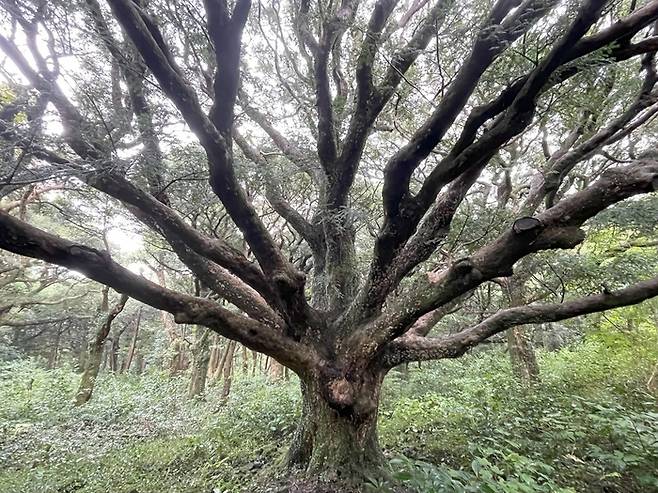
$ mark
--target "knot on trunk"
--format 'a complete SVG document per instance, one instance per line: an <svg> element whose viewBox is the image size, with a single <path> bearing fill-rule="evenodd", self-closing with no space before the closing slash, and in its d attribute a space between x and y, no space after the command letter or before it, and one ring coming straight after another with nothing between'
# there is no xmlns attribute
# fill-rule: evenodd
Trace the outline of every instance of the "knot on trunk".
<svg viewBox="0 0 658 493"><path fill-rule="evenodd" d="M303 291L305 282L305 276L296 272L284 271L277 271L272 276L272 280L279 290L284 295L290 295Z"/></svg>
<svg viewBox="0 0 658 493"><path fill-rule="evenodd" d="M345 377L334 379L328 382L326 387L327 391L327 400L331 407L339 411L343 412L352 407L354 403L354 394L355 394L353 386Z"/></svg>
<svg viewBox="0 0 658 493"><path fill-rule="evenodd" d="M482 275L480 271L476 267L470 258L463 258L454 262L448 271L451 279L456 279L462 282L468 282L473 279L480 279Z"/></svg>

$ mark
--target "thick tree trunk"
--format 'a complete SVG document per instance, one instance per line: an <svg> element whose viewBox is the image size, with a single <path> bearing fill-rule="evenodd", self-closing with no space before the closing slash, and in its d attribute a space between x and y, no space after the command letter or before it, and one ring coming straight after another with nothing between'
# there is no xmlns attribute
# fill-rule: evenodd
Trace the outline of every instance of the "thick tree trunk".
<svg viewBox="0 0 658 493"><path fill-rule="evenodd" d="M385 460L377 437L377 417L382 376L370 376L363 380L363 385L356 393L351 386L348 392L351 403L343 408L335 403L335 395L343 392L340 381L329 387L334 394L334 404L329 402L327 392L322 392L320 383L310 380L301 380L303 402L302 415L287 457L288 465L295 469L305 471L309 478L316 479L320 482L334 484L334 488L326 491L350 491L353 487L357 492L367 479L383 475Z"/></svg>

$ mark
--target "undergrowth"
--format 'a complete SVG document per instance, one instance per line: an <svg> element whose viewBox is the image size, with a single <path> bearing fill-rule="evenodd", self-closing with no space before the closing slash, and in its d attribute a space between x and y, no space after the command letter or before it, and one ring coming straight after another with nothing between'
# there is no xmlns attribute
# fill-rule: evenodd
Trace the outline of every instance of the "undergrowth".
<svg viewBox="0 0 658 493"><path fill-rule="evenodd" d="M540 355L542 382L529 388L514 381L505 353L495 350L481 351L458 360L392 371L387 380L380 415L380 438L389 460L394 480L384 482L373 478L364 490L387 492L403 486L413 492L560 492L658 492L658 401L645 390L645 382L658 356L655 329L644 329L631 333L600 331L572 348ZM18 360L0 365L0 492L123 493L178 492L249 492L262 489L279 492L275 466L291 437L300 408L296 381L274 383L264 378L237 374L229 401L220 406L220 388L210 385L204 400L186 399L187 376L170 377L157 371L141 375L102 375L91 402L79 409L71 404L79 376L69 367L47 371L31 360Z"/></svg>

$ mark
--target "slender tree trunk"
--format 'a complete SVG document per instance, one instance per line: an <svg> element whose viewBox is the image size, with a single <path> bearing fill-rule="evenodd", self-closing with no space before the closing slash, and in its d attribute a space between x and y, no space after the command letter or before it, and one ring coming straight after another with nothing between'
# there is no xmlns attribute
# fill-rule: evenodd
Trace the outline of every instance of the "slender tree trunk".
<svg viewBox="0 0 658 493"><path fill-rule="evenodd" d="M242 345L242 352L241 350L242 358L242 370L244 374L247 374L249 369L248 360L248 351L246 346Z"/></svg>
<svg viewBox="0 0 658 493"><path fill-rule="evenodd" d="M654 393L658 392L658 364L657 362L652 373L648 381L647 382L647 388L650 392Z"/></svg>
<svg viewBox="0 0 658 493"><path fill-rule="evenodd" d="M230 341L227 347L226 353L227 354L223 369L223 379L222 401L226 401L229 396L232 382L233 362L236 343L235 341Z"/></svg>
<svg viewBox="0 0 658 493"><path fill-rule="evenodd" d="M127 295L122 294L118 302L107 315L97 331L94 338L89 344L88 349L88 354L85 363L85 368L83 373L81 379L75 402L78 406L82 405L90 399L94 389L95 381L98 375L101 363L103 352L103 347L110 331L112 322L123 310L128 299Z"/></svg>
<svg viewBox="0 0 658 493"><path fill-rule="evenodd" d="M342 409L330 405L318 382L311 379L301 379L302 400L302 414L287 457L289 465L306 471L309 477L316 478L322 482L336 483L336 491L342 491L338 485L347 482L359 488L366 479L383 475L385 459L378 441L377 428L377 418L381 385L383 374L365 374L362 382L362 386L354 396L354 403L350 408Z"/></svg>
<svg viewBox="0 0 658 493"><path fill-rule="evenodd" d="M83 372L85 368L86 364L86 359L88 352L88 335L86 330L80 345L80 349L78 355L77 368L79 372Z"/></svg>
<svg viewBox="0 0 658 493"><path fill-rule="evenodd" d="M171 359L169 362L169 371L171 375L173 375L184 369L184 358L181 352L183 351L183 347L177 324L175 323L173 315L165 311L160 311L162 323L168 336L170 346L173 350L173 354ZM166 276L165 270L160 260L157 267L153 269L158 279L158 283L163 287L167 287Z"/></svg>
<svg viewBox="0 0 658 493"><path fill-rule="evenodd" d="M108 365L109 355L110 350L109 352L108 344L106 342L104 345L104 350L101 351L102 355L102 359L101 370L104 371L107 369Z"/></svg>
<svg viewBox="0 0 658 493"><path fill-rule="evenodd" d="M650 377L647 383L647 388L650 392L654 393L658 393L658 361L656 364ZM657 328L658 326L658 309L654 309L653 314L654 322Z"/></svg>
<svg viewBox="0 0 658 493"><path fill-rule="evenodd" d="M101 302L100 311L104 313L109 311L109 287L107 286L103 286L101 293L102 297ZM108 246L106 241L105 239L106 248L109 252ZM104 239L106 238L104 235Z"/></svg>
<svg viewBox="0 0 658 493"><path fill-rule="evenodd" d="M59 348L61 337L62 330L60 326L58 326L57 329L55 341L53 345L53 348L51 352L47 367L48 369L52 369L56 368L58 359L59 352Z"/></svg>
<svg viewBox="0 0 658 493"><path fill-rule="evenodd" d="M531 383L539 381L539 368L534 347L532 341L532 333L528 327L518 326L507 331L508 348L512 366L514 373L522 382ZM510 304L510 307L516 307L525 304L523 292L524 281L513 277L509 279L507 284Z"/></svg>
<svg viewBox="0 0 658 493"><path fill-rule="evenodd" d="M118 355L120 347L120 334L116 334L111 340L110 352L109 356L110 368L109 368L112 373L118 373L120 369L118 362Z"/></svg>
<svg viewBox="0 0 658 493"><path fill-rule="evenodd" d="M277 360L271 359L269 370L269 377L273 380L277 381L282 379L284 374L284 367Z"/></svg>
<svg viewBox="0 0 658 493"><path fill-rule="evenodd" d="M513 370L516 376L524 382L535 382L539 381L539 368L531 336L531 331L525 327L517 327L507 331L508 346Z"/></svg>
<svg viewBox="0 0 658 493"><path fill-rule="evenodd" d="M214 374L219 363L220 357L220 351L218 335L214 333L211 337L212 344L211 342L210 354L207 373L208 378L213 378Z"/></svg>
<svg viewBox="0 0 658 493"><path fill-rule="evenodd" d="M139 376L143 373L145 365L145 362L143 354L138 350L136 353L134 358L135 362L135 371Z"/></svg>
<svg viewBox="0 0 658 493"><path fill-rule="evenodd" d="M131 342L125 359L122 365L122 372L129 370L133 360L136 348L139 331L140 327L142 310L141 307L138 311L135 328Z"/></svg>
<svg viewBox="0 0 658 493"><path fill-rule="evenodd" d="M196 327L195 336L195 342L192 354L192 367L191 378L187 396L191 398L202 395L205 391L206 377L208 372L208 368L210 356L209 347L210 338L209 336L210 330L200 327Z"/></svg>
<svg viewBox="0 0 658 493"><path fill-rule="evenodd" d="M216 380L220 378L225 367L230 348L231 341L229 340L227 344L222 353L221 358L218 364L215 372L213 375L213 379Z"/></svg>

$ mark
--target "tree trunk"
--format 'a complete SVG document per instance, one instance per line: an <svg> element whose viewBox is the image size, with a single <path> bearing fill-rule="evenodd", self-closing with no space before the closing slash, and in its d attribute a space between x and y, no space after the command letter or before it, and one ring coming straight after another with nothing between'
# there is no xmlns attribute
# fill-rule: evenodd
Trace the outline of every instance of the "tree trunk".
<svg viewBox="0 0 658 493"><path fill-rule="evenodd" d="M109 366L110 372L115 373L119 372L118 355L120 347L120 334L118 334L113 338L111 340L111 344L109 356Z"/></svg>
<svg viewBox="0 0 658 493"><path fill-rule="evenodd" d="M141 315L142 311L141 306L137 315L136 324L132 339L125 359L122 365L121 372L126 372L130 369L135 353L141 320Z"/></svg>
<svg viewBox="0 0 658 493"><path fill-rule="evenodd" d="M222 375L223 370L226 363L227 357L229 353L230 345L230 339L221 354L221 357L219 362L213 375L213 380L219 379ZM221 351L221 348L218 347L218 351Z"/></svg>
<svg viewBox="0 0 658 493"><path fill-rule="evenodd" d="M303 403L300 421L287 456L288 466L306 471L308 477L317 479L322 483L335 484L328 491L340 491L346 487L352 487L360 491L363 484L368 478L375 478L383 475L385 460L377 437L377 418L381 384L384 375L370 375L363 378L361 388L357 391L347 384L349 390L345 390L341 381L335 382L328 387L320 385L317 381L302 379L301 386ZM350 405L344 407L336 403L336 395L339 402L349 394ZM327 392L332 393L334 398L333 406L328 400ZM331 390L323 392L321 388L328 388Z"/></svg>
<svg viewBox="0 0 658 493"><path fill-rule="evenodd" d="M62 328L58 324L55 341L53 345L53 348L50 355L47 367L48 369L52 369L56 368L59 354L59 347L61 338Z"/></svg>
<svg viewBox="0 0 658 493"><path fill-rule="evenodd" d="M252 351L252 355L253 359L252 366L251 375L252 377L256 375L256 371L258 367L259 353L255 352L257 351Z"/></svg>
<svg viewBox="0 0 658 493"><path fill-rule="evenodd" d="M269 378L275 381L282 380L284 373L284 366L277 361L273 359L271 359L270 365L268 370Z"/></svg>
<svg viewBox="0 0 658 493"><path fill-rule="evenodd" d="M507 331L508 348L513 371L516 376L524 383L534 383L539 381L539 368L534 347L532 343L531 332L527 327L522 326L518 326ZM525 305L524 292L525 276L521 273L516 277L509 278L507 286L508 290L510 308Z"/></svg>
<svg viewBox="0 0 658 493"><path fill-rule="evenodd" d="M242 346L242 352L241 350L242 356L242 370L245 375L247 374L249 369L248 360L248 356L247 347L243 345Z"/></svg>
<svg viewBox="0 0 658 493"><path fill-rule="evenodd" d="M211 329L206 329L202 327L196 327L195 334L196 338L193 350L192 367L191 378L188 393L189 399L204 394L210 356L209 347L210 339L209 334Z"/></svg>
<svg viewBox="0 0 658 493"><path fill-rule="evenodd" d="M211 336L211 341L210 354L207 373L208 373L207 378L213 378L214 374L219 363L221 354L220 355L219 337L216 333Z"/></svg>
<svg viewBox="0 0 658 493"><path fill-rule="evenodd" d="M136 374L140 375L144 372L145 362L143 354L138 350L136 353L134 358L135 362L135 370L134 370Z"/></svg>
<svg viewBox="0 0 658 493"><path fill-rule="evenodd" d="M223 376L224 378L222 394L222 401L226 401L230 393L232 381L233 362L236 343L235 341L229 341L226 351L226 359L223 366Z"/></svg>
<svg viewBox="0 0 658 493"><path fill-rule="evenodd" d="M653 393L657 393L658 391L658 364L657 362L652 373L648 381L647 382L647 388L649 392Z"/></svg>
<svg viewBox="0 0 658 493"><path fill-rule="evenodd" d="M535 382L539 381L539 368L534 348L531 339L531 333L526 327L517 327L512 329L508 330L507 334L509 351L513 370L516 376L524 382Z"/></svg>
<svg viewBox="0 0 658 493"><path fill-rule="evenodd" d="M77 371L81 373L84 371L86 364L86 358L88 353L88 349L89 341L88 343L89 334L88 327L85 325L79 348L77 360Z"/></svg>
<svg viewBox="0 0 658 493"><path fill-rule="evenodd" d="M181 335L174 319L173 315L163 310L160 311L162 323L168 336L170 347L172 350L172 356L169 362L169 371L172 376L184 369L185 369L185 359L182 353L184 349L181 339ZM162 261L160 257L157 267L153 268L159 283L162 287L167 287L166 276L165 270Z"/></svg>
<svg viewBox="0 0 658 493"><path fill-rule="evenodd" d="M174 376L180 372L186 370L189 366L190 361L187 354L185 341L182 336L180 337L172 342L171 341L170 347L172 350L173 355L169 363L169 372L170 376Z"/></svg>
<svg viewBox="0 0 658 493"><path fill-rule="evenodd" d="M95 381L98 375L101 363L103 352L103 347L110 331L112 322L122 311L129 297L122 294L118 302L107 315L97 331L93 340L88 344L88 354L85 361L85 368L82 375L75 403L78 406L85 404L90 399L94 389Z"/></svg>

